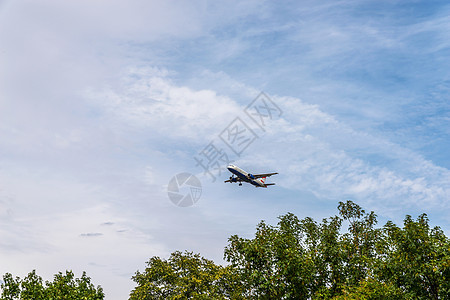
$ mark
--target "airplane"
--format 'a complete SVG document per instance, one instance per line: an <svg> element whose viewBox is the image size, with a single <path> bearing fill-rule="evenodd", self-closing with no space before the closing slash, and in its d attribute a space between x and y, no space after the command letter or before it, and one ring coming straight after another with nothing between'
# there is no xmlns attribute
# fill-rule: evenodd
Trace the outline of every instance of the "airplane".
<svg viewBox="0 0 450 300"><path fill-rule="evenodd" d="M262 187L266 188L271 185L275 185L275 183L265 183L265 178L279 173L274 172L272 173L258 174L254 174L248 173L240 168L234 165L231 164L227 166L227 168L233 175L231 176L229 180L224 181L225 183L229 182L231 183L235 182L239 182L239 186L242 186L242 182L247 182L255 186L256 187Z"/></svg>

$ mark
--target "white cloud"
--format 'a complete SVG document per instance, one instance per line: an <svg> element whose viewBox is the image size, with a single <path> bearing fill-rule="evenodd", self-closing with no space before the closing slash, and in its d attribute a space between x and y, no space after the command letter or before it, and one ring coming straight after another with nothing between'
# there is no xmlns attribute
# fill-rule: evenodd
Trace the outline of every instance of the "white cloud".
<svg viewBox="0 0 450 300"><path fill-rule="evenodd" d="M297 99L290 99L274 97L275 101L286 111L284 116L286 123L280 123L265 143L273 153L265 153L271 157L276 156L286 169L289 187L310 190L319 197L338 199L348 196L352 196L363 202L376 203L382 211L382 206L391 206L394 199L400 205L419 208L425 205L439 208L448 207L446 196L450 188L448 184L450 177L450 172L446 169L434 165L420 156L385 139L362 132L355 131L346 125L337 121L331 116L323 112L316 106L306 104ZM377 161L371 158L377 156Z"/></svg>
<svg viewBox="0 0 450 300"><path fill-rule="evenodd" d="M226 96L217 94L214 90L193 90L187 87L177 86L166 76L167 72L153 69L136 71L134 70L127 74L123 80L126 84L119 89L113 88L99 91L91 90L86 93L91 102L110 115L115 120L132 126L136 126L150 130L157 135L172 138L180 138L197 142L204 142L219 132L240 112L240 108L233 100Z"/></svg>
<svg viewBox="0 0 450 300"><path fill-rule="evenodd" d="M280 168L283 175L279 185L293 189L310 191L320 198L341 199L350 196L364 203L376 204L381 211L384 205L390 206L394 199L399 205L419 208L425 204L431 207L446 207L445 196L449 188L447 181L450 177L449 171L434 165L413 152L378 136L356 131L321 110L319 106L307 104L296 98L280 97L272 97L284 112L282 119L272 122L268 127L268 133L256 141L258 145L250 148L240 160L244 162L260 161L259 167ZM139 71L139 77L135 77L136 70L125 77L127 85L117 92L113 90L89 93L92 99L98 99L106 105L114 118L157 132L160 140L167 138L189 141L196 141L196 145L206 144L217 136L235 116L241 116L246 104L240 104L225 95L219 95L209 90L194 90L174 84L168 76L169 72L153 71L147 73ZM196 150L189 147L183 150L191 152ZM254 154L256 147L264 150ZM247 93L248 89L244 87L243 94Z"/></svg>

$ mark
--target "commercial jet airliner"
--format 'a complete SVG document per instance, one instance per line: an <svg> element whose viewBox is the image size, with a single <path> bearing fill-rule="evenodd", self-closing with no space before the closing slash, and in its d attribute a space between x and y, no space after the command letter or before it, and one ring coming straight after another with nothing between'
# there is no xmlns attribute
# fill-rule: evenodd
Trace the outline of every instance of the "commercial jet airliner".
<svg viewBox="0 0 450 300"><path fill-rule="evenodd" d="M265 183L265 178L277 174L276 172L272 173L258 174L254 174L248 173L240 168L234 165L230 164L227 168L233 175L231 176L229 180L224 181L225 183L228 182L232 183L235 182L239 182L240 187L241 186L243 182L247 182L255 186L256 187L262 187L266 188L271 185L275 185L275 183Z"/></svg>

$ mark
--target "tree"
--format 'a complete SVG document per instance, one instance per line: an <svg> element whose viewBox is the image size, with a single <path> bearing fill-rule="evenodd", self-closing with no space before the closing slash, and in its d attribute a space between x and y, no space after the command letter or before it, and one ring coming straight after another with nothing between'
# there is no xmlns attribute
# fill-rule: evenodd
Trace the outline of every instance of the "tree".
<svg viewBox="0 0 450 300"><path fill-rule="evenodd" d="M336 216L328 219L324 219L319 224L310 218L306 218L301 221L305 232L304 246L307 252L307 257L312 259L313 264L312 273L314 279L310 291L311 295L320 298L330 298L334 295L340 293L341 286L345 281L343 260L342 259L343 255L340 243L340 231L342 223L342 219Z"/></svg>
<svg viewBox="0 0 450 300"><path fill-rule="evenodd" d="M16 299L27 300L46 300L50 299L79 300L83 299L96 300L104 299L104 294L102 289L99 285L97 288L91 283L91 281L84 271L81 278L75 278L75 277L72 271L68 271L64 274L60 272L54 276L54 280L52 282L48 281L44 285L41 277L36 274L35 269L22 280L18 277L14 278L11 274L7 273L3 276L4 283L1 284L2 293L0 300L12 300Z"/></svg>
<svg viewBox="0 0 450 300"><path fill-rule="evenodd" d="M332 300L352 300L371 299L396 300L413 299L404 294L401 289L392 284L383 282L370 277L362 280L356 285L344 286L343 289L342 294L333 297Z"/></svg>
<svg viewBox="0 0 450 300"><path fill-rule="evenodd" d="M45 299L46 294L45 289L42 278L36 274L35 270L34 270L28 274L21 282L20 285L21 285L21 289L20 298L24 300Z"/></svg>
<svg viewBox="0 0 450 300"><path fill-rule="evenodd" d="M158 257L153 257L147 262L147 266L144 272L138 272L131 278L137 283L137 287L130 293L130 299L218 299L239 298L240 291L240 287L233 275L231 268L217 265L213 262L191 252L182 253L176 250L167 261Z"/></svg>
<svg viewBox="0 0 450 300"><path fill-rule="evenodd" d="M401 288L406 294L415 299L448 299L450 296L450 242L439 227L430 228L428 219L426 214L421 214L415 222L408 214L404 221L404 227L400 228L391 222L388 222L384 227L386 245L385 250L385 258L380 265L379 277L383 280Z"/></svg>
<svg viewBox="0 0 450 300"><path fill-rule="evenodd" d="M380 234L379 230L373 228L376 223L376 216L373 212L367 213L351 201L340 202L339 207L340 216L336 216L325 219L320 224L310 218L300 220L291 213L281 217L277 226L271 226L263 222L258 225L254 239L244 239L233 235L229 240L229 244L225 250L225 258L231 265L237 269L247 290L246 295L257 298L286 299L315 298L330 298L342 294L343 288L348 285L355 285L368 276L376 260L376 242ZM344 220L349 221L349 232L342 235L340 231Z"/></svg>
<svg viewBox="0 0 450 300"><path fill-rule="evenodd" d="M243 238L236 235L231 236L224 251L224 258L228 262L227 266L216 265L198 254L174 252L167 261L154 256L148 263L144 273L137 272L133 279L137 284L129 299L205 299L209 298L224 299L450 299L450 242L439 227L430 228L426 215L421 215L415 222L410 216L406 217L403 229L389 222L383 228L374 228L378 221L374 212L368 213L352 201L339 202L339 215L324 219L319 223L308 217L301 220L291 213L279 217L278 224L274 226L262 221L257 225L254 238ZM347 232L342 232L342 224L348 224Z"/></svg>
<svg viewBox="0 0 450 300"><path fill-rule="evenodd" d="M53 282L46 282L46 293L47 299L58 299L75 300L79 299L100 300L104 298L103 289L99 286L96 288L91 282L91 280L84 271L80 279L75 277L72 271L66 271L66 273L64 274L60 272L54 276Z"/></svg>
<svg viewBox="0 0 450 300"><path fill-rule="evenodd" d="M344 275L346 279L346 285L358 285L359 282L373 275L374 266L379 263L377 250L382 233L380 229L373 228L377 223L376 214L373 212L367 213L359 206L351 201L344 202L339 202L338 208L340 214L344 220L349 222L348 232L342 235L340 239L340 246L342 250L342 262L344 266Z"/></svg>
<svg viewBox="0 0 450 300"><path fill-rule="evenodd" d="M305 255L301 244L303 236L302 231L302 227L297 217L292 214L288 214L281 217L277 227L269 226L263 221L258 225L256 234L254 239L246 239L233 236L229 239L229 244L225 250L225 258L237 272L241 283L246 288L243 297L254 298L279 299L282 297L303 298L308 298L308 286L312 281L312 274L311 270L314 266L312 261L307 259Z"/></svg>
<svg viewBox="0 0 450 300"><path fill-rule="evenodd" d="M1 283L2 294L1 295L1 300L9 300L18 299L20 295L20 280L19 276L14 278L11 273L6 273L3 277L3 283Z"/></svg>

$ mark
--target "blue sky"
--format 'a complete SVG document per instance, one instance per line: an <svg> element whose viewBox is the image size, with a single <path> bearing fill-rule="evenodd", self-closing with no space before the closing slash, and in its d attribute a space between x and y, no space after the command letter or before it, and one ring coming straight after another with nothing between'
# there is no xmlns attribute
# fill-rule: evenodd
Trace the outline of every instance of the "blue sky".
<svg viewBox="0 0 450 300"><path fill-rule="evenodd" d="M11 272L21 277L33 269L47 279L57 272L72 269L80 275L84 269L95 283L103 285L108 299L125 299L133 285L131 277L153 255L166 257L175 250L192 250L220 263L228 237L234 234L251 237L259 220L275 223L278 216L291 211L301 218L311 216L319 220L335 214L338 201L349 199L378 214L381 225L388 219L400 224L406 214L417 215L426 211L434 225L440 225L449 235L450 191L449 123L450 7L446 1L231 1L224 3L208 1L127 1L78 1L69 3L48 0L37 3L31 1L0 1L0 203L0 273ZM222 148L236 164L254 173L276 171L280 174L271 178L277 185L269 189L223 184L229 175L222 171L214 183L193 160L211 141ZM193 207L181 208L172 204L167 195L167 186L172 176L183 172L195 174L202 183L202 196ZM259 137L239 156L229 151L218 136L236 117L240 117ZM281 109L282 115L267 123L263 132L243 111L262 91Z"/></svg>

